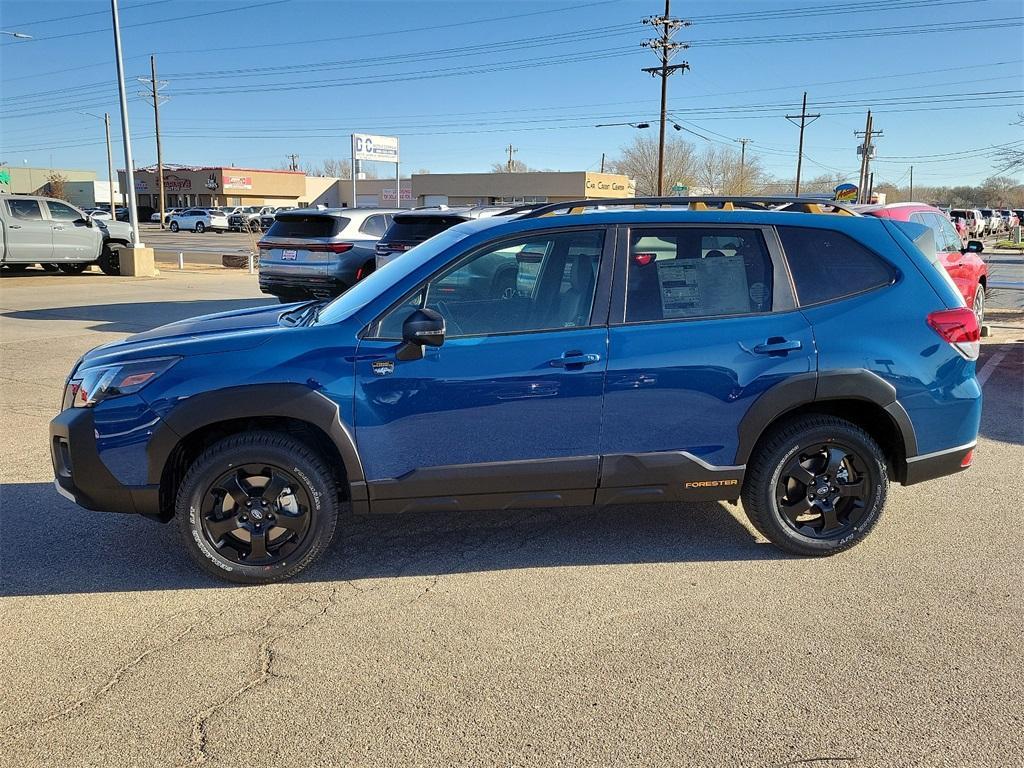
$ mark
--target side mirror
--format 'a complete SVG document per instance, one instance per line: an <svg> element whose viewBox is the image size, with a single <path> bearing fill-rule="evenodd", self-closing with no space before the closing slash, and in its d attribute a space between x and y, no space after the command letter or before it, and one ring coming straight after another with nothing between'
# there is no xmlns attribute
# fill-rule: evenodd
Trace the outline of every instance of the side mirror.
<svg viewBox="0 0 1024 768"><path fill-rule="evenodd" d="M978 240L969 240L963 252L966 253L983 253L984 249L984 245L982 241Z"/></svg>
<svg viewBox="0 0 1024 768"><path fill-rule="evenodd" d="M82 218L77 219L72 223L78 226L85 226L91 228L95 225L90 215L86 215Z"/></svg>
<svg viewBox="0 0 1024 768"><path fill-rule="evenodd" d="M444 343L445 331L445 321L442 315L432 309L418 309L409 315L404 322L402 330L403 342L396 354L397 359L404 361L422 359L424 354L423 347L426 345L438 347Z"/></svg>

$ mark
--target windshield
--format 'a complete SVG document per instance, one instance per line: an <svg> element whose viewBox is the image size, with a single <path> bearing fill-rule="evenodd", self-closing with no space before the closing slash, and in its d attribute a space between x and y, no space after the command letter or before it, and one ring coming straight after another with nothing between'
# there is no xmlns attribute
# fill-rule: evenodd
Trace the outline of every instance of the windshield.
<svg viewBox="0 0 1024 768"><path fill-rule="evenodd" d="M317 319L317 324L329 324L344 320L375 299L390 287L422 266L444 250L469 236L473 231L456 228L444 231L404 253L401 257L381 267L323 308Z"/></svg>

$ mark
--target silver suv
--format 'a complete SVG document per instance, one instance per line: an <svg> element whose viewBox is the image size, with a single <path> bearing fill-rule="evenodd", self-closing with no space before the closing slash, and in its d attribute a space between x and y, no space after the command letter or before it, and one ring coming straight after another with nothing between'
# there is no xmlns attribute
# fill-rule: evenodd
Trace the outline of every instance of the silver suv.
<svg viewBox="0 0 1024 768"><path fill-rule="evenodd" d="M274 222L259 243L259 280L261 291L278 297L282 303L312 298L326 298L338 295L375 270L375 244L388 228L397 209L370 208L304 209L282 211L276 214Z"/></svg>

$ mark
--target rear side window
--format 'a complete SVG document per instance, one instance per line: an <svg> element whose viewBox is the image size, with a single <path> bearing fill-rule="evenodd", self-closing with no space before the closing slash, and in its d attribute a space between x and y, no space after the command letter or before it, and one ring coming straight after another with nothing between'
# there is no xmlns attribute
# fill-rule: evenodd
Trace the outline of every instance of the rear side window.
<svg viewBox="0 0 1024 768"><path fill-rule="evenodd" d="M773 280L772 264L761 231L752 229L687 228L633 229L630 235L630 250L627 277L626 322L639 322L751 314L771 311Z"/></svg>
<svg viewBox="0 0 1024 768"><path fill-rule="evenodd" d="M340 217L309 215L287 215L278 217L267 232L267 237L298 238L331 238L348 224L348 219Z"/></svg>
<svg viewBox="0 0 1024 768"><path fill-rule="evenodd" d="M396 241L417 243L422 242L445 230L465 220L461 217L451 216L439 216L410 215L406 216L395 216L382 239L383 243Z"/></svg>
<svg viewBox="0 0 1024 768"><path fill-rule="evenodd" d="M384 215L379 214L367 217L360 227L360 232L374 237L379 237L383 235L387 228L387 221Z"/></svg>
<svg viewBox="0 0 1024 768"><path fill-rule="evenodd" d="M22 220L42 220L42 215L39 201L27 199L8 198L7 203L11 213L12 218Z"/></svg>
<svg viewBox="0 0 1024 768"><path fill-rule="evenodd" d="M894 270L880 258L845 234L830 230L789 227L779 227L778 230L795 285L800 304L805 306L825 302L860 293L891 284L895 278Z"/></svg>

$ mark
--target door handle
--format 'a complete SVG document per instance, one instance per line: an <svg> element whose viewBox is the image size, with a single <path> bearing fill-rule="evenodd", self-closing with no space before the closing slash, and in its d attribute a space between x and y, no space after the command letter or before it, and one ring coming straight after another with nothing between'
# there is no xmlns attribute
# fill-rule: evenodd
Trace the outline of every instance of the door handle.
<svg viewBox="0 0 1024 768"><path fill-rule="evenodd" d="M752 350L755 354L768 355L783 355L802 348L802 343L798 340L789 340L778 337L773 337L760 344L754 346Z"/></svg>
<svg viewBox="0 0 1024 768"><path fill-rule="evenodd" d="M15 224L11 224L9 225L11 229L18 229L22 228L22 225Z"/></svg>
<svg viewBox="0 0 1024 768"><path fill-rule="evenodd" d="M585 354L577 349L563 353L559 358L551 359L549 363L552 367L567 368L579 368L599 362L602 357L598 354L591 353Z"/></svg>
<svg viewBox="0 0 1024 768"><path fill-rule="evenodd" d="M61 226L54 226L51 228L55 231L63 231L65 227Z"/></svg>

